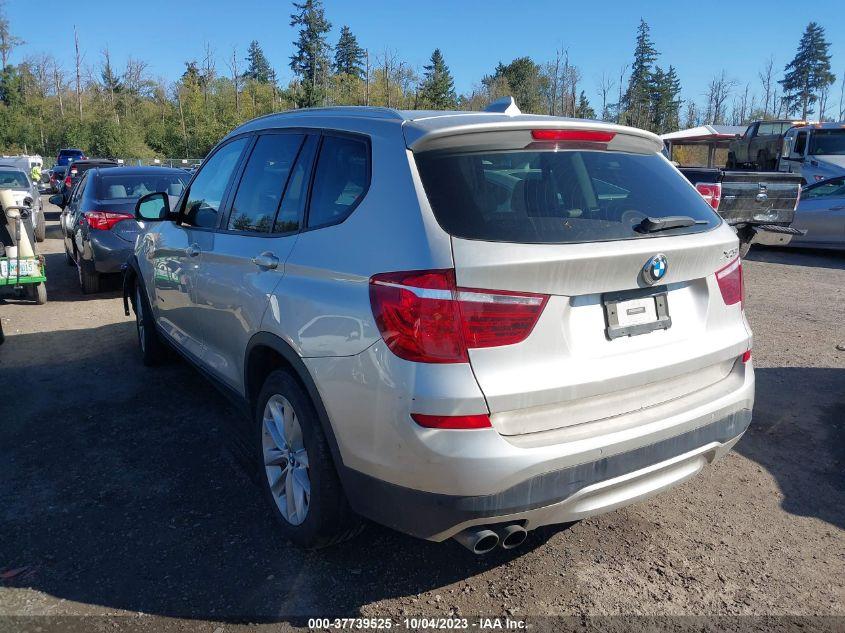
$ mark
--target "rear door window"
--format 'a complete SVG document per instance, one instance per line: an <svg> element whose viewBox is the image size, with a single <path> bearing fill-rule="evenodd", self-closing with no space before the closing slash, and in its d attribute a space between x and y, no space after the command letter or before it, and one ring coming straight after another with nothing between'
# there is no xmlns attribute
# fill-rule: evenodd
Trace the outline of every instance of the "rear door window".
<svg viewBox="0 0 845 633"><path fill-rule="evenodd" d="M259 137L250 155L233 202L228 224L228 230L265 233L270 231L282 196L304 137L300 134L266 134Z"/></svg>
<svg viewBox="0 0 845 633"><path fill-rule="evenodd" d="M366 193L369 183L369 146L363 139L341 136L325 136L321 146L315 172L314 181L308 215L308 228L314 228L339 223L348 217Z"/></svg>
<svg viewBox="0 0 845 633"><path fill-rule="evenodd" d="M494 152L439 151L418 153L416 159L424 187L438 222L451 236L490 241L529 243L568 243L630 239L701 232L718 226L720 219L683 177L660 154L639 154L609 151L575 150L554 151L526 149ZM688 216L697 221L696 225L652 233L641 233L635 228L645 217Z"/></svg>

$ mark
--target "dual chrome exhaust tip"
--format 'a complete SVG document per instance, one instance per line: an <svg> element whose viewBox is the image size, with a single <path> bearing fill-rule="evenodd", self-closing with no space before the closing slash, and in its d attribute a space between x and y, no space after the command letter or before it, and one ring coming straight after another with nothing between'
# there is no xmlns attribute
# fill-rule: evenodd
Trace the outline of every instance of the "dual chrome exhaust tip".
<svg viewBox="0 0 845 633"><path fill-rule="evenodd" d="M488 527L470 528L459 533L453 537L459 543L475 554L480 555L487 554L499 546L507 550L513 549L521 545L527 537L527 532L524 527L518 524L513 524L498 528Z"/></svg>

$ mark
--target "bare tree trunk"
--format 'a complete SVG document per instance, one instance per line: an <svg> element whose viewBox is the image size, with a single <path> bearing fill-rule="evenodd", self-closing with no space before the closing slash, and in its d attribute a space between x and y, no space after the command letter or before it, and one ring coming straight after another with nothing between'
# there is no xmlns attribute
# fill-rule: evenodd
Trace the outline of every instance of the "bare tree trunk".
<svg viewBox="0 0 845 633"><path fill-rule="evenodd" d="M56 62L54 60L53 67L53 79L58 100L60 112L60 116L63 120L65 116L63 98L63 91L64 87L60 72Z"/></svg>
<svg viewBox="0 0 845 633"><path fill-rule="evenodd" d="M82 105L81 82L81 58L79 48L79 43L77 30L74 25L75 60L76 93L78 116L81 123L82 119Z"/></svg>
<svg viewBox="0 0 845 633"><path fill-rule="evenodd" d="M239 92L240 80L240 76L237 58L236 47L233 50L231 61L229 65L232 75L232 79L234 90L236 115L240 116L240 96Z"/></svg>
<svg viewBox="0 0 845 633"><path fill-rule="evenodd" d="M621 124L622 114L623 88L625 75L629 66L625 63L620 70L619 81L619 85L617 107L617 113L616 122Z"/></svg>
<svg viewBox="0 0 845 633"><path fill-rule="evenodd" d="M180 119L183 135L185 146L185 158L189 158L189 152L188 137L184 115L182 103L181 94L178 89L176 93L178 102Z"/></svg>
<svg viewBox="0 0 845 633"><path fill-rule="evenodd" d="M368 106L370 105L370 62L369 51L365 50L366 67L365 72L365 105Z"/></svg>
<svg viewBox="0 0 845 633"><path fill-rule="evenodd" d="M773 86L774 60L773 56L768 58L762 71L758 73L763 93L763 106L764 114L768 116L769 114L774 112L775 106L772 91ZM771 112L769 107L771 101Z"/></svg>

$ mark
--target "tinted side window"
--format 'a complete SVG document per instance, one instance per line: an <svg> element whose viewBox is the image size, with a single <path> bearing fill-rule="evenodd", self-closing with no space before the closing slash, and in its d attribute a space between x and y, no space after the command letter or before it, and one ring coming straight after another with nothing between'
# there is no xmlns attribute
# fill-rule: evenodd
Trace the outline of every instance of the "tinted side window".
<svg viewBox="0 0 845 633"><path fill-rule="evenodd" d="M302 134L267 134L259 137L247 163L233 203L228 225L228 230L263 232L269 232L292 168L303 139Z"/></svg>
<svg viewBox="0 0 845 633"><path fill-rule="evenodd" d="M323 140L316 168L309 210L308 226L312 228L333 224L343 221L352 211L361 199L367 189L369 177L368 146L364 141L346 137L325 136Z"/></svg>
<svg viewBox="0 0 845 633"><path fill-rule="evenodd" d="M311 171L319 137L311 135L306 140L300 152L295 165L291 173L279 211L273 229L273 233L288 233L299 229L303 218L306 204Z"/></svg>
<svg viewBox="0 0 845 633"><path fill-rule="evenodd" d="M242 152L248 141L247 136L228 143L217 151L202 167L190 187L182 221L184 225L206 228L213 228L217 226L218 215L222 199Z"/></svg>
<svg viewBox="0 0 845 633"><path fill-rule="evenodd" d="M803 155L806 147L806 132L799 132L796 137L794 146L793 153Z"/></svg>

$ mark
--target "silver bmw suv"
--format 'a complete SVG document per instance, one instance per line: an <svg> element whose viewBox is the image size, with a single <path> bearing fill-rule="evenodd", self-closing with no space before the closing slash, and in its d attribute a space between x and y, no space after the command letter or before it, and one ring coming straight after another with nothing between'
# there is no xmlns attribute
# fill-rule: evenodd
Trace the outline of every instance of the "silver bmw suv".
<svg viewBox="0 0 845 633"><path fill-rule="evenodd" d="M659 137L641 130L584 120L522 115L508 98L483 112L435 112L349 107L301 110L259 118L234 130L211 152L178 200L156 192L139 200L135 214L143 227L125 277L126 311L133 305L143 362L155 365L172 346L243 407L266 498L285 535L303 546L324 546L355 534L365 518L430 541L454 538L476 553L515 547L536 527L574 521L644 499L691 478L730 449L750 423L754 394L750 331L743 309L742 273L737 237L663 155Z"/></svg>

